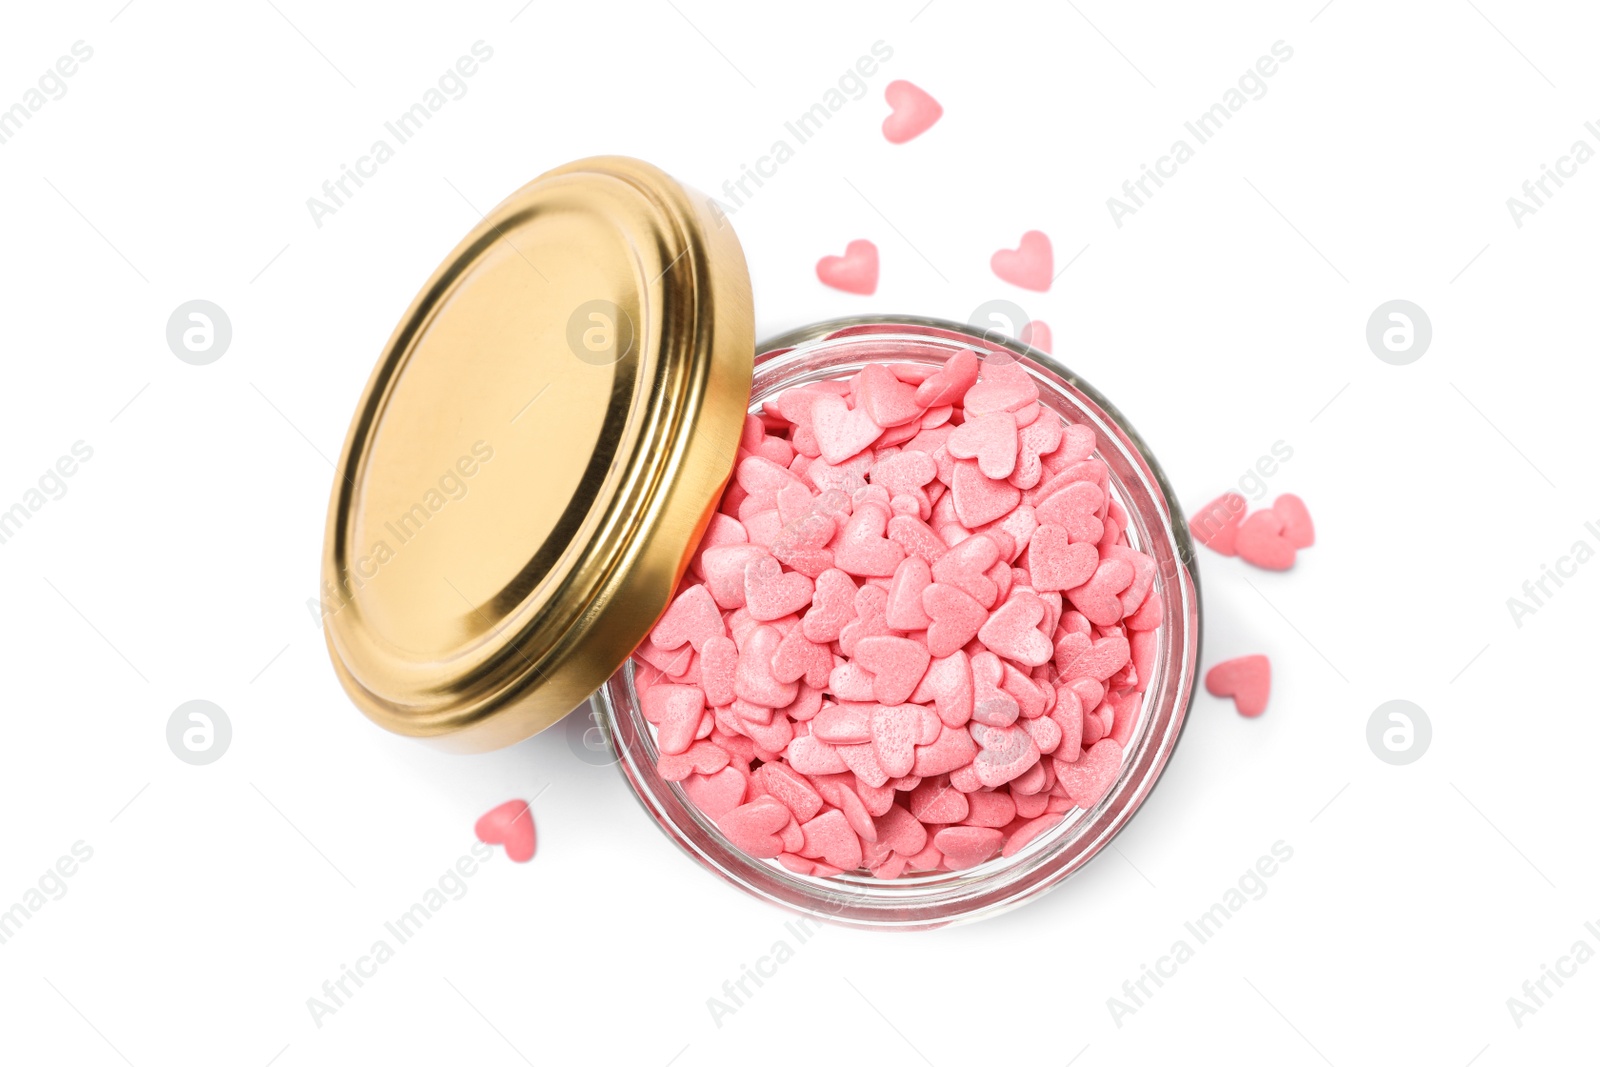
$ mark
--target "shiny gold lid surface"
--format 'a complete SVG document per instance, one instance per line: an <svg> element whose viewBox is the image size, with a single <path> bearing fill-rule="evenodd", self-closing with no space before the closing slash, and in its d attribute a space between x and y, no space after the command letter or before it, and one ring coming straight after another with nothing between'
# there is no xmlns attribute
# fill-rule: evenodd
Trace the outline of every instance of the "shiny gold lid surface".
<svg viewBox="0 0 1600 1067"><path fill-rule="evenodd" d="M640 161L604 156L574 163L540 176L490 212L435 272L396 328L365 390L345 442L329 511L322 565L324 623L330 654L343 687L366 715L390 730L466 751L511 744L549 726L581 702L620 666L667 606L732 470L750 391L754 345L751 289L744 257L730 226L670 176Z"/></svg>

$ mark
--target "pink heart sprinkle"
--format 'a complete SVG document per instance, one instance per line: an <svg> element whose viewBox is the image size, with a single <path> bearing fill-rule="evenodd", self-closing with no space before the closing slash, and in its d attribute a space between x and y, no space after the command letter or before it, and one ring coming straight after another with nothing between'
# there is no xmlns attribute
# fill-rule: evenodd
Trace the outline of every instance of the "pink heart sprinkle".
<svg viewBox="0 0 1600 1067"><path fill-rule="evenodd" d="M800 825L804 835L804 847L801 854L810 858L818 858L832 866L844 870L853 870L861 865L862 857L861 841L841 811L831 809Z"/></svg>
<svg viewBox="0 0 1600 1067"><path fill-rule="evenodd" d="M1000 727L988 726L975 721L967 727L979 748L971 767L983 787L994 788L1016 779L1038 763L1041 755L1030 734L1019 726Z"/></svg>
<svg viewBox="0 0 1600 1067"><path fill-rule="evenodd" d="M475 830L476 838L487 844L503 844L508 858L519 863L527 862L533 857L536 847L536 834L530 806L524 800L510 800L492 809L477 820Z"/></svg>
<svg viewBox="0 0 1600 1067"><path fill-rule="evenodd" d="M1102 560L1091 579L1082 586L1066 591L1065 596L1090 622L1100 626L1112 626L1122 618L1122 606L1119 595L1134 579L1134 568L1125 561L1113 557Z"/></svg>
<svg viewBox="0 0 1600 1067"><path fill-rule="evenodd" d="M925 826L904 807L892 803L883 813L875 818L877 841L903 856L913 856L926 846L928 836Z"/></svg>
<svg viewBox="0 0 1600 1067"><path fill-rule="evenodd" d="M798 611L812 602L814 583L802 573L784 572L778 560L767 554L750 560L746 565L744 573L745 605L752 618L762 622L772 621Z"/></svg>
<svg viewBox="0 0 1600 1067"><path fill-rule="evenodd" d="M1073 543L1066 529L1052 524L1045 523L1038 526L1031 537L1028 550L1028 569L1033 587L1039 592L1058 591L1064 592L1082 585L1092 577L1101 559L1094 543L1081 542Z"/></svg>
<svg viewBox="0 0 1600 1067"><path fill-rule="evenodd" d="M932 700L938 716L945 726L956 727L962 726L971 719L974 698L973 677L969 658L965 652L959 649L950 655L933 660L913 696L913 700L923 704Z"/></svg>
<svg viewBox="0 0 1600 1067"><path fill-rule="evenodd" d="M673 602L666 613L651 632L651 643L662 650L674 650L689 642L697 652L703 651L707 639L724 635L726 631L719 608L708 590L702 585L694 585L685 590Z"/></svg>
<svg viewBox="0 0 1600 1067"><path fill-rule="evenodd" d="M1098 485L1087 481L1079 481L1067 485L1052 493L1035 507L1036 517L1041 524L1051 524L1065 529L1072 541L1094 544L1101 540L1104 531L1100 511L1106 500L1105 494Z"/></svg>
<svg viewBox="0 0 1600 1067"><path fill-rule="evenodd" d="M993 479L1008 479L1015 468L1018 452L1018 433L1016 419L1013 413L1002 411L972 419L957 427L947 440L946 447L950 455L959 459L976 459L980 471L987 477Z"/></svg>
<svg viewBox="0 0 1600 1067"><path fill-rule="evenodd" d="M970 418L1001 411L1018 411L1037 401L1039 396L1037 383L1022 365L1014 360L1001 360L991 357L985 364L982 380L970 388L964 397L965 413Z"/></svg>
<svg viewBox="0 0 1600 1067"><path fill-rule="evenodd" d="M820 644L838 640L845 625L856 618L855 601L858 586L843 570L829 569L816 578L813 602L802 620L802 627L807 639Z"/></svg>
<svg viewBox="0 0 1600 1067"><path fill-rule="evenodd" d="M934 843L944 857L945 866L952 870L964 870L981 864L999 852L1005 837L999 829L974 826L953 826L940 830L934 837Z"/></svg>
<svg viewBox="0 0 1600 1067"><path fill-rule="evenodd" d="M929 565L920 557L908 556L898 565L891 583L885 614L886 622L895 629L905 631L925 630L932 622L922 607L922 593L933 581Z"/></svg>
<svg viewBox="0 0 1600 1067"><path fill-rule="evenodd" d="M923 591L923 606L932 621L926 633L929 653L936 657L947 656L961 649L975 637L987 618L987 613L983 605L958 588L935 582Z"/></svg>
<svg viewBox="0 0 1600 1067"><path fill-rule="evenodd" d="M1037 628L1045 614L1044 602L1033 592L1023 589L1014 591L1012 596L992 614L979 630L978 637L987 648L999 655L1029 667L1039 666L1050 661L1053 649L1050 640Z"/></svg>
<svg viewBox="0 0 1600 1067"><path fill-rule="evenodd" d="M881 364L868 364L860 373L857 383L858 406L865 410L874 423L881 427L895 427L921 418L926 409L916 401L916 386L900 381L889 368Z"/></svg>
<svg viewBox="0 0 1600 1067"><path fill-rule="evenodd" d="M682 782L682 787L691 800L708 816L715 821L735 809L744 801L747 788L746 776L736 767L729 766L711 775L692 774Z"/></svg>
<svg viewBox="0 0 1600 1067"><path fill-rule="evenodd" d="M1123 751L1116 741L1106 738L1095 742L1078 760L1070 764L1058 762L1054 768L1059 782L1068 795L1078 807L1090 809L1110 791L1120 773Z"/></svg>
<svg viewBox="0 0 1600 1067"><path fill-rule="evenodd" d="M1269 698L1271 677L1270 662L1266 656L1257 654L1231 659L1215 665L1206 673L1205 684L1208 692L1217 697L1232 697L1239 713L1246 717L1256 717L1264 712Z"/></svg>
<svg viewBox="0 0 1600 1067"><path fill-rule="evenodd" d="M944 114L941 105L921 88L906 80L896 80L885 86L885 97L893 112L882 123L883 136L892 144L903 144L926 132Z"/></svg>
<svg viewBox="0 0 1600 1067"><path fill-rule="evenodd" d="M964 540L952 547L934 563L931 569L934 581L959 589L971 596L985 608L992 607L998 598L998 590L994 583L986 574L1000 558L998 543L995 539L983 534L977 534Z"/></svg>
<svg viewBox="0 0 1600 1067"><path fill-rule="evenodd" d="M896 705L906 701L921 680L930 662L929 649L918 641L896 636L872 636L858 641L854 655L856 662L873 675L872 690L874 699L885 705ZM897 777L907 772L891 773Z"/></svg>
<svg viewBox="0 0 1600 1067"><path fill-rule="evenodd" d="M834 543L835 566L852 575L867 577L889 577L894 574L904 554L904 549L896 542L885 537L889 516L888 509L876 504L868 504L858 508Z"/></svg>
<svg viewBox="0 0 1600 1067"><path fill-rule="evenodd" d="M1005 666L994 652L986 651L971 656L974 691L972 721L991 727L1006 727L1014 723L1020 715L1020 705L1016 698L1002 686L1005 675Z"/></svg>
<svg viewBox="0 0 1600 1067"><path fill-rule="evenodd" d="M871 713L869 723L874 757L883 771L891 777L902 777L910 772L914 764L915 746L920 734L922 709L914 704L901 704L893 706L878 706Z"/></svg>
<svg viewBox="0 0 1600 1067"><path fill-rule="evenodd" d="M1250 514L1239 527L1235 545L1239 557L1259 568L1273 570L1287 570L1293 566L1297 551L1293 543L1283 535L1285 526L1283 518L1274 510L1262 510Z"/></svg>
<svg viewBox="0 0 1600 1067"><path fill-rule="evenodd" d="M984 475L975 460L957 460L953 473L951 492L961 524L970 530L1008 515L1021 500L1021 490L1007 482L993 479Z"/></svg>
<svg viewBox="0 0 1600 1067"><path fill-rule="evenodd" d="M911 791L908 801L910 811L917 819L926 824L957 823L965 819L970 811L967 796L951 786L948 781L937 778L929 778Z"/></svg>
<svg viewBox="0 0 1600 1067"><path fill-rule="evenodd" d="M1195 540L1224 556L1236 555L1236 539L1247 510L1247 501L1239 494L1231 491L1223 494L1194 512L1189 518L1189 528Z"/></svg>
<svg viewBox="0 0 1600 1067"><path fill-rule="evenodd" d="M1297 549L1310 547L1314 544L1315 538L1314 525L1305 503L1295 494L1282 494L1273 502L1272 509L1283 521L1282 537Z"/></svg>
<svg viewBox="0 0 1600 1067"><path fill-rule="evenodd" d="M976 352L968 349L959 352L949 358L941 368L918 386L916 398L919 403L931 408L959 403L967 392L978 380L980 372L980 360Z"/></svg>
<svg viewBox="0 0 1600 1067"><path fill-rule="evenodd" d="M790 822L791 812L780 800L765 795L733 809L715 821L723 833L733 844L757 858L774 858L784 851L779 832Z"/></svg>
<svg viewBox="0 0 1600 1067"><path fill-rule="evenodd" d="M1045 234L1035 229L1024 234L1017 250L1003 249L994 253L990 262L994 273L1003 280L1023 288L1041 292L1049 290L1053 277L1053 263L1051 243Z"/></svg>
<svg viewBox="0 0 1600 1067"><path fill-rule="evenodd" d="M860 453L874 442L882 432L882 428L872 421L864 409L850 408L843 397L825 395L817 398L811 407L812 426L823 460L830 464L841 464Z"/></svg>
<svg viewBox="0 0 1600 1067"><path fill-rule="evenodd" d="M816 264L816 275L826 286L860 295L870 295L875 292L879 271L878 250L870 240L859 239L848 242L844 256L824 256Z"/></svg>

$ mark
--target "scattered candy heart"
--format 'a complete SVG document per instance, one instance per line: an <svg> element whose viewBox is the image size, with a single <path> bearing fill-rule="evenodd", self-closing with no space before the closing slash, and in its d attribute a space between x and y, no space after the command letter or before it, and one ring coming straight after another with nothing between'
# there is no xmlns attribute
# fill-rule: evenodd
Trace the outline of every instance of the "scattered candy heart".
<svg viewBox="0 0 1600 1067"><path fill-rule="evenodd" d="M1293 543L1283 535L1285 522L1276 511L1264 510L1252 513L1240 525L1235 544L1238 555L1247 562L1262 569L1277 570L1288 570L1295 561L1296 549Z"/></svg>
<svg viewBox="0 0 1600 1067"><path fill-rule="evenodd" d="M1315 538L1313 522L1304 502L1295 494L1282 494L1273 502L1272 509L1283 521L1282 537L1297 549L1306 548L1314 544Z"/></svg>
<svg viewBox="0 0 1600 1067"><path fill-rule="evenodd" d="M1051 243L1044 233L1034 230L1024 234L1017 250L1003 249L994 253L991 260L992 271L1003 280L1023 288L1042 292L1048 290L1053 279L1053 264Z"/></svg>
<svg viewBox="0 0 1600 1067"><path fill-rule="evenodd" d="M909 81L895 79L885 87L885 97L893 111L882 123L882 133L891 144L902 144L927 131L943 115L943 109L933 97Z"/></svg>
<svg viewBox="0 0 1600 1067"><path fill-rule="evenodd" d="M870 295L875 292L878 280L879 264L877 247L870 241L860 239L849 242L844 256L824 256L816 265L817 276L825 285L847 292L863 295Z"/></svg>
<svg viewBox="0 0 1600 1067"><path fill-rule="evenodd" d="M1236 658L1216 664L1206 673L1205 686L1210 695L1221 697L1232 697L1239 713L1246 717L1257 717L1265 711L1270 692L1271 673L1270 662L1266 656L1257 654Z"/></svg>
<svg viewBox="0 0 1600 1067"><path fill-rule="evenodd" d="M500 844L504 846L507 857L518 863L528 862L534 856L536 845L536 834L530 806L524 800L510 800L492 809L478 819L475 825L475 833L478 839L487 844Z"/></svg>

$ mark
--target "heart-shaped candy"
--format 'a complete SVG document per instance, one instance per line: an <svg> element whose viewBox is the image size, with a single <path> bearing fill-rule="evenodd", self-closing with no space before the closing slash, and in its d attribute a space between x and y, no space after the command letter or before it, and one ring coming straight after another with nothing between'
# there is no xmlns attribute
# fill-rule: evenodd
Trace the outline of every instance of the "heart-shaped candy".
<svg viewBox="0 0 1600 1067"><path fill-rule="evenodd" d="M941 778L928 778L911 791L908 801L910 812L924 824L958 823L968 816L969 804L966 796Z"/></svg>
<svg viewBox="0 0 1600 1067"><path fill-rule="evenodd" d="M885 616L889 626L902 631L925 630L930 624L931 620L924 610L921 599L923 590L933 583L929 564L919 556L908 556L898 565L890 586Z"/></svg>
<svg viewBox="0 0 1600 1067"><path fill-rule="evenodd" d="M1043 232L1032 230L1024 234L1017 250L1003 249L994 253L991 259L993 272L1001 279L1023 288L1041 292L1048 290L1053 279L1053 260L1050 240Z"/></svg>
<svg viewBox="0 0 1600 1067"><path fill-rule="evenodd" d="M714 821L720 819L743 803L747 788L746 776L736 767L729 766L711 775L692 774L681 783L684 791L700 810Z"/></svg>
<svg viewBox="0 0 1600 1067"><path fill-rule="evenodd" d="M847 573L837 569L829 569L817 576L812 603L801 622L806 638L814 643L825 644L838 640L844 626L856 618L855 603L857 586Z"/></svg>
<svg viewBox="0 0 1600 1067"><path fill-rule="evenodd" d="M1043 320L1031 320L1023 326L1020 339L1023 343L1044 352L1048 353L1052 351L1052 335L1049 327Z"/></svg>
<svg viewBox="0 0 1600 1067"><path fill-rule="evenodd" d="M1239 714L1248 717L1258 716L1264 712L1269 699L1271 676L1270 662L1265 655L1256 654L1237 658L1218 663L1207 672L1205 682L1207 691L1216 697L1232 697Z"/></svg>
<svg viewBox="0 0 1600 1067"><path fill-rule="evenodd" d="M862 369L856 380L857 405L880 427L896 427L921 418L926 408L915 400L917 386L900 381L887 366L877 363L870 363Z"/></svg>
<svg viewBox="0 0 1600 1067"><path fill-rule="evenodd" d="M1282 537L1297 549L1309 547L1315 542L1314 524L1304 502L1295 494L1282 494L1273 502L1272 509L1283 521Z"/></svg>
<svg viewBox="0 0 1600 1067"><path fill-rule="evenodd" d="M814 586L812 580L803 574L784 571L778 560L768 554L749 560L744 570L745 606L752 618L765 623L799 611L811 603Z"/></svg>
<svg viewBox="0 0 1600 1067"><path fill-rule="evenodd" d="M1020 715L1020 705L1015 696L1002 686L1006 671L1003 663L993 652L985 651L973 655L970 660L973 678L973 704L972 721L991 727L1006 727L1015 722Z"/></svg>
<svg viewBox="0 0 1600 1067"><path fill-rule="evenodd" d="M819 690L826 685L834 666L832 654L827 644L815 643L806 638L803 626L795 625L786 632L774 652L771 668L773 677L780 682L793 682L803 678L807 685Z"/></svg>
<svg viewBox="0 0 1600 1067"><path fill-rule="evenodd" d="M1033 588L1039 592L1056 591L1064 592L1082 585L1092 577L1099 563L1099 554L1094 543L1086 542L1073 542L1067 529L1053 524L1041 523L1031 537L1028 549L1028 570Z"/></svg>
<svg viewBox="0 0 1600 1067"><path fill-rule="evenodd" d="M1042 457L1058 450L1064 437L1064 426L1059 416L1052 412L1044 414L1020 430L1016 466L1009 479L1012 484L1023 490L1034 488L1042 480L1044 472Z"/></svg>
<svg viewBox="0 0 1600 1067"><path fill-rule="evenodd" d="M835 521L829 515L812 513L800 516L785 526L772 542L770 550L773 557L793 570L814 579L833 565L833 553L826 547L836 532Z"/></svg>
<svg viewBox="0 0 1600 1067"><path fill-rule="evenodd" d="M926 847L927 833L923 824L906 809L898 804L892 803L883 813L875 818L878 842L903 856L914 855Z"/></svg>
<svg viewBox="0 0 1600 1067"><path fill-rule="evenodd" d="M929 745L918 746L912 773L921 778L928 778L953 771L970 763L976 754L977 748L967 728L952 728L941 724L941 730L935 741Z"/></svg>
<svg viewBox="0 0 1600 1067"><path fill-rule="evenodd" d="M478 839L487 844L503 844L508 858L520 863L529 861L535 853L536 835L531 809L527 802L519 799L508 801L492 809L478 819L475 825L475 833Z"/></svg>
<svg viewBox="0 0 1600 1067"><path fill-rule="evenodd" d="M849 242L843 256L825 256L815 265L818 279L830 287L855 294L870 295L875 291L879 272L879 260L877 247L869 240L860 239Z"/></svg>
<svg viewBox="0 0 1600 1067"><path fill-rule="evenodd" d="M978 380L981 365L977 352L967 349L952 355L937 372L919 384L916 396L918 402L929 408L951 405L961 402L966 393Z"/></svg>
<svg viewBox="0 0 1600 1067"><path fill-rule="evenodd" d="M1089 809L1107 794L1119 775L1122 762L1122 748L1117 742L1107 737L1097 741L1076 761L1069 763L1058 760L1054 767L1058 782L1077 806Z"/></svg>
<svg viewBox="0 0 1600 1067"><path fill-rule="evenodd" d="M993 606L998 598L998 588L986 574L1001 557L997 540L985 534L975 534L951 547L932 565L931 572L935 582L959 589L974 598L986 609Z"/></svg>
<svg viewBox="0 0 1600 1067"><path fill-rule="evenodd" d="M1223 494L1196 511L1188 520L1191 533L1197 541L1222 555L1231 556L1236 554L1236 537L1247 512L1247 501L1239 494L1231 491Z"/></svg>
<svg viewBox="0 0 1600 1067"><path fill-rule="evenodd" d="M956 513L962 525L968 529L973 529L1003 517L1013 510L1021 500L1021 491L1006 481L993 479L983 474L977 462L972 460L957 460L954 467L950 494L954 501Z"/></svg>
<svg viewBox="0 0 1600 1067"><path fill-rule="evenodd" d="M726 629L718 606L708 590L702 585L696 584L681 592L651 632L651 643L664 651L676 649L688 642L697 652L702 652L708 639L725 635Z"/></svg>
<svg viewBox="0 0 1600 1067"><path fill-rule="evenodd" d="M930 650L918 641L898 636L870 636L857 641L853 662L873 674L872 690L874 699L883 705L897 705L906 701L921 680L930 662ZM898 777L908 772L891 770L891 776Z"/></svg>
<svg viewBox="0 0 1600 1067"><path fill-rule="evenodd" d="M915 746L921 734L923 708L914 704L898 704L893 706L879 705L870 713L869 724L874 757L883 771L890 777L900 777L909 774L914 764Z"/></svg>
<svg viewBox="0 0 1600 1067"><path fill-rule="evenodd" d="M1259 568L1273 570L1287 570L1293 566L1297 551L1294 544L1284 535L1285 521L1275 510L1261 510L1251 514L1240 524L1234 546L1239 557Z"/></svg>
<svg viewBox="0 0 1600 1067"><path fill-rule="evenodd" d="M784 851L783 841L779 835L791 819L790 809L775 797L763 796L734 808L715 821L725 836L738 848L757 858L774 858Z"/></svg>
<svg viewBox="0 0 1600 1067"><path fill-rule="evenodd" d="M818 396L811 408L812 426L822 459L830 465L838 465L861 453L881 435L882 431L863 408L851 408L843 397L831 395ZM822 487L813 473L812 480Z"/></svg>
<svg viewBox="0 0 1600 1067"><path fill-rule="evenodd" d="M835 539L833 550L835 567L849 574L864 577L888 577L893 576L906 551L896 542L885 537L890 514L888 509L876 503L869 502L859 506Z"/></svg>
<svg viewBox="0 0 1600 1067"><path fill-rule="evenodd" d="M1100 514L1107 497L1098 484L1088 481L1079 481L1064 486L1042 499L1035 507L1036 517L1040 523L1058 526L1066 530L1071 541L1094 544L1101 540L1104 530Z"/></svg>
<svg viewBox="0 0 1600 1067"><path fill-rule="evenodd" d="M734 687L737 697L770 708L786 707L798 695L798 684L794 682L781 682L772 674L772 661L783 635L777 627L767 624L758 624L750 633L742 649L735 674Z"/></svg>
<svg viewBox="0 0 1600 1067"><path fill-rule="evenodd" d="M968 390L963 400L966 417L977 417L1002 410L1016 412L1037 401L1039 396L1037 384L1024 367L1013 358L990 357L984 364L981 380Z"/></svg>
<svg viewBox="0 0 1600 1067"><path fill-rule="evenodd" d="M862 861L861 840L842 812L836 809L824 812L801 825L804 836L804 846L800 854L812 858L819 858L831 866L847 871L859 868Z"/></svg>
<svg viewBox="0 0 1600 1067"><path fill-rule="evenodd" d="M949 826L934 834L934 843L944 857L945 866L951 870L963 870L975 867L993 857L999 852L1004 841L1004 834L998 829L976 826Z"/></svg>
<svg viewBox="0 0 1600 1067"><path fill-rule="evenodd" d="M1064 594L1076 610L1083 614L1090 622L1100 626L1112 626L1122 618L1122 603L1118 595L1132 583L1135 569L1123 559L1107 558L1100 562L1094 574L1088 582Z"/></svg>
<svg viewBox="0 0 1600 1067"><path fill-rule="evenodd" d="M1037 628L1045 614L1045 603L1032 591L1021 589L1014 591L1007 601L992 613L979 630L978 637L986 647L998 655L1029 667L1035 667L1050 661L1052 654L1052 642Z"/></svg>
<svg viewBox="0 0 1600 1067"><path fill-rule="evenodd" d="M942 722L949 727L961 727L971 719L974 697L974 682L969 658L963 650L959 649L949 655L932 660L912 697L914 701L925 704L931 700Z"/></svg>
<svg viewBox="0 0 1600 1067"><path fill-rule="evenodd" d="M882 134L891 144L903 144L925 132L944 114L941 105L925 91L907 80L894 80L885 87L885 98L893 112L883 120Z"/></svg>
<svg viewBox="0 0 1600 1067"><path fill-rule="evenodd" d="M983 605L958 588L936 582L923 590L923 608L932 620L927 631L928 652L935 657L948 656L961 649L975 637L988 616Z"/></svg>
<svg viewBox="0 0 1600 1067"><path fill-rule="evenodd" d="M822 799L804 777L782 763L770 762L764 764L754 772L752 778L755 786L782 801L799 821L803 822L815 816L821 809Z"/></svg>
<svg viewBox="0 0 1600 1067"><path fill-rule="evenodd" d="M705 706L705 694L700 687L693 685L657 684L644 691L640 698L643 713L648 721L657 725L657 745L663 753L676 754L685 752L696 739Z"/></svg>
<svg viewBox="0 0 1600 1067"><path fill-rule="evenodd" d="M658 759L657 771L665 781L681 781L692 773L711 774L728 765L730 761L729 751L721 746L724 742L714 743L710 739L696 741L687 752L676 755L664 754ZM747 739L740 736L738 740L749 743Z"/></svg>
<svg viewBox="0 0 1600 1067"><path fill-rule="evenodd" d="M947 440L945 446L951 456L960 459L975 459L981 472L990 479L1007 479L1015 468L1018 452L1018 430L1015 416L1010 411L1002 411L968 420L954 430Z"/></svg>

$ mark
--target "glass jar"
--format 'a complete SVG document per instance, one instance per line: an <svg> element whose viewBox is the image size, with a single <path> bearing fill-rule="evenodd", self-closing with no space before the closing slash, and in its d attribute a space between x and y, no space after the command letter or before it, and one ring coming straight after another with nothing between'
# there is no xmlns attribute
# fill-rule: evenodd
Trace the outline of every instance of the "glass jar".
<svg viewBox="0 0 1600 1067"><path fill-rule="evenodd" d="M1156 559L1158 576L1152 592L1163 604L1154 679L1144 692L1139 719L1115 785L1092 810L1072 809L1062 821L1011 857L995 858L968 870L926 872L883 881L865 872L818 877L796 874L773 860L757 860L732 845L676 784L655 772L659 753L633 684L633 661L626 663L595 695L615 746L619 766L641 802L669 836L710 871L754 896L817 918L858 927L919 929L988 917L1035 898L1083 866L1127 824L1156 783L1181 734L1194 685L1201 635L1198 580L1189 533L1167 478L1139 435L1103 396L1048 353L956 323L904 316L842 319L804 327L769 341L757 355L749 411L758 412L764 401L795 385L853 374L868 363L890 361L938 366L960 350L975 349L987 360L1018 360L1038 382L1041 403L1071 422L1094 428L1098 455L1110 469L1110 492L1128 513L1128 542Z"/></svg>
<svg viewBox="0 0 1600 1067"><path fill-rule="evenodd" d="M629 783L665 831L710 870L758 897L809 915L855 926L923 928L987 916L1036 896L1087 862L1131 817L1156 782L1179 737L1195 680L1201 614L1189 535L1165 478L1138 436L1106 400L1047 353L958 324L909 317L828 322L793 332L756 351L752 289L739 241L715 204L641 161L606 156L561 166L523 187L487 214L438 267L392 333L352 418L332 490L322 559L322 618L335 675L357 708L384 728L455 750L478 751L512 744L550 727L595 693ZM633 687L631 655L670 604L732 473L746 414L791 385L852 374L869 362L939 363L967 348L990 360L1018 360L1039 382L1040 402L1071 422L1093 428L1112 494L1128 515L1126 537L1158 563L1153 593L1164 605L1153 674L1116 784L1091 811L1076 810L1017 853L959 872L934 872L881 881L864 874L806 877L741 853L656 769L657 749Z"/></svg>

